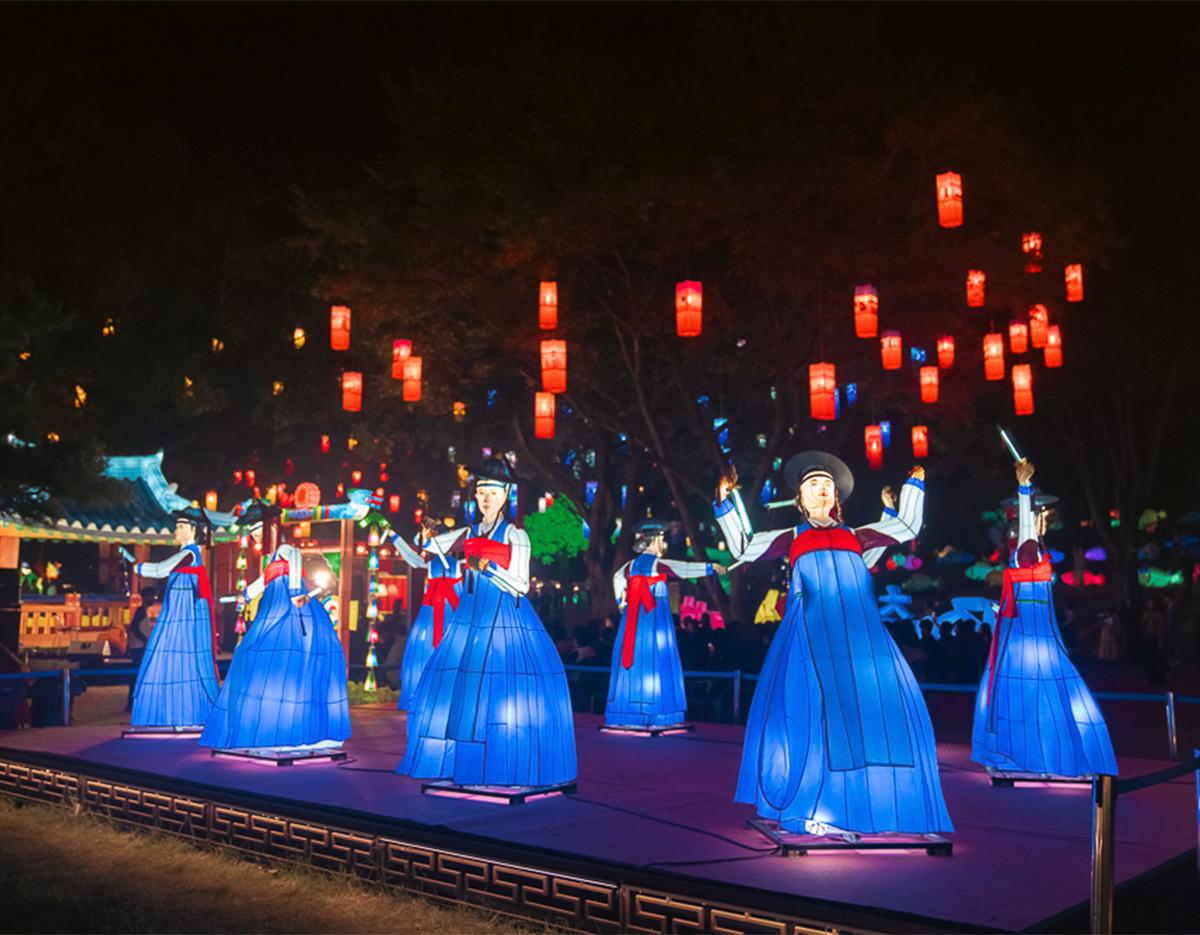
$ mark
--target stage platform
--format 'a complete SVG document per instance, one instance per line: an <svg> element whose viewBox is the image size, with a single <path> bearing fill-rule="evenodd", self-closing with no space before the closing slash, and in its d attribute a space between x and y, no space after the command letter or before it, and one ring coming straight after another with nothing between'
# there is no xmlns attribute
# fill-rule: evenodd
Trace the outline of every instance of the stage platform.
<svg viewBox="0 0 1200 935"><path fill-rule="evenodd" d="M188 739L121 739L121 726L55 728L0 733L0 795L81 807L131 822L277 859L292 859L506 912L543 918L579 930L737 932L1050 930L1088 899L1091 821L1090 789L1058 785L994 788L963 745L938 746L947 804L955 826L952 857L929 857L923 852L850 851L789 858L762 854L767 842L745 826L754 809L731 801L743 734L738 726L698 724L692 734L650 738L597 732L599 717L576 716L579 774L577 792L511 806L422 795L420 782L393 774L404 747L404 716L383 706L355 708L345 763L301 763L286 769L215 757ZM1190 776L1120 797L1117 813L1117 884L1160 868L1196 847L1196 793ZM1123 777L1152 772L1168 764L1148 759L1121 759Z"/></svg>

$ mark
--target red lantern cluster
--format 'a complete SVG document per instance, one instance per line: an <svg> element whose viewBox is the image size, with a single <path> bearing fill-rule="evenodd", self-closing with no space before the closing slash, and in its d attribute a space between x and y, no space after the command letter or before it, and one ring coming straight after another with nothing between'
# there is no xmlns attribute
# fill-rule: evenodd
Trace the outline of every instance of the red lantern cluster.
<svg viewBox="0 0 1200 935"><path fill-rule="evenodd" d="M953 171L936 175L936 186L939 222L942 227L949 228L961 226L963 221L963 190L961 176Z"/></svg>
<svg viewBox="0 0 1200 935"><path fill-rule="evenodd" d="M1027 323L1021 320L1011 320L1009 327L1009 340L1011 351L1015 354L1024 354L1028 349L1029 335L1029 331Z"/></svg>
<svg viewBox="0 0 1200 935"><path fill-rule="evenodd" d="M968 307L978 308L985 305L985 296L986 274L981 270L968 270L966 281L966 299Z"/></svg>
<svg viewBox="0 0 1200 935"><path fill-rule="evenodd" d="M362 407L362 372L347 371L342 373L342 409L349 412L360 412Z"/></svg>
<svg viewBox="0 0 1200 935"><path fill-rule="evenodd" d="M1066 266L1064 272L1066 291L1066 301L1071 302L1079 302L1083 300L1083 269L1082 264L1072 264Z"/></svg>
<svg viewBox="0 0 1200 935"><path fill-rule="evenodd" d="M919 371L919 376L921 399L923 403L937 403L939 394L939 369L935 366L922 366Z"/></svg>
<svg viewBox="0 0 1200 935"><path fill-rule="evenodd" d="M928 457L928 430L927 426L921 425L913 425L911 432L913 457L917 459L922 459Z"/></svg>
<svg viewBox="0 0 1200 935"><path fill-rule="evenodd" d="M553 281L542 281L539 286L539 328L543 330L553 330L557 327L558 311L558 298L557 283Z"/></svg>
<svg viewBox="0 0 1200 935"><path fill-rule="evenodd" d="M1035 304L1029 308L1029 330L1030 346L1039 350L1045 346L1049 320L1048 311L1043 304Z"/></svg>
<svg viewBox="0 0 1200 935"><path fill-rule="evenodd" d="M540 439L553 439L555 434L555 395L550 392L536 392L535 397L535 438Z"/></svg>
<svg viewBox="0 0 1200 935"><path fill-rule="evenodd" d="M1027 232L1022 235L1022 250L1025 257L1025 271L1031 274L1042 272L1042 238L1039 232Z"/></svg>
<svg viewBox="0 0 1200 935"><path fill-rule="evenodd" d="M1012 372L1012 378L1015 414L1021 416L1034 414L1031 365L1025 364L1013 365Z"/></svg>
<svg viewBox="0 0 1200 935"><path fill-rule="evenodd" d="M938 366L944 369L948 369L953 366L955 358L955 342L953 336L945 335L938 339L936 345L938 361Z"/></svg>
<svg viewBox="0 0 1200 935"><path fill-rule="evenodd" d="M676 323L678 336L685 337L692 337L700 335L702 331L702 284L698 281L684 281L677 284L676 289Z"/></svg>
<svg viewBox="0 0 1200 935"><path fill-rule="evenodd" d="M882 467L883 455L883 443L881 426L877 424L865 426L864 433L865 450L870 469L877 470Z"/></svg>
<svg viewBox="0 0 1200 935"><path fill-rule="evenodd" d="M983 350L985 377L987 381L997 381L1003 379L1005 370L1004 353L1004 341L1002 333L988 333L983 340Z"/></svg>
<svg viewBox="0 0 1200 935"><path fill-rule="evenodd" d="M541 360L542 388L544 392L553 393L562 393L567 391L567 350L566 341L559 339L547 339L541 341L540 354Z"/></svg>
<svg viewBox="0 0 1200 935"><path fill-rule="evenodd" d="M1047 330L1044 352L1045 366L1049 368L1058 368L1062 366L1063 359L1062 340L1059 325L1052 325Z"/></svg>
<svg viewBox="0 0 1200 935"><path fill-rule="evenodd" d="M854 319L856 336L860 338L869 338L876 337L878 333L878 294L874 286L868 284L856 286L854 298Z"/></svg>
<svg viewBox="0 0 1200 935"><path fill-rule="evenodd" d="M809 365L810 407L811 418L830 422L836 418L836 399L837 393L835 364L821 362Z"/></svg>
<svg viewBox="0 0 1200 935"><path fill-rule="evenodd" d="M351 308L343 306L332 306L330 310L330 336L331 348L336 351L343 351L348 350L350 341L351 317Z"/></svg>
<svg viewBox="0 0 1200 935"><path fill-rule="evenodd" d="M396 339L393 341L391 374L393 379L404 380L404 362L411 357L412 351L412 341L404 339Z"/></svg>
<svg viewBox="0 0 1200 935"><path fill-rule="evenodd" d="M422 394L422 382L423 360L421 356L409 356L403 360L402 379L402 397L404 402L415 402L420 401Z"/></svg>
<svg viewBox="0 0 1200 935"><path fill-rule="evenodd" d="M884 370L896 370L901 367L903 354L903 341L899 331L884 331L881 336L881 362Z"/></svg>

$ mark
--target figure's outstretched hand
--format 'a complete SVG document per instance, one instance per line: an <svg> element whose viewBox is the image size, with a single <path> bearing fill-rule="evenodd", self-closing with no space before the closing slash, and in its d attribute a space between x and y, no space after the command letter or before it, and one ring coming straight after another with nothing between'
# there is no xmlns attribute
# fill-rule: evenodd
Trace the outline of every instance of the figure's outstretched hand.
<svg viewBox="0 0 1200 935"><path fill-rule="evenodd" d="M1016 478L1020 486L1027 486L1035 473L1035 466L1027 459L1023 459L1015 464L1015 470Z"/></svg>
<svg viewBox="0 0 1200 935"><path fill-rule="evenodd" d="M291 598L293 605L299 608L304 606L309 602L309 598L307 594L300 594Z"/></svg>
<svg viewBox="0 0 1200 935"><path fill-rule="evenodd" d="M894 510L896 505L894 493L890 486L885 486L881 492L881 499L884 507L890 510Z"/></svg>
<svg viewBox="0 0 1200 935"><path fill-rule="evenodd" d="M731 464L727 470L720 478L717 490L717 498L718 502L724 502L736 486L738 479L736 468Z"/></svg>
<svg viewBox="0 0 1200 935"><path fill-rule="evenodd" d="M925 469L920 465L915 465L909 473L909 477L923 482L925 479Z"/></svg>
<svg viewBox="0 0 1200 935"><path fill-rule="evenodd" d="M719 576L724 575L728 572L728 568L721 564L714 563L712 566L714 574Z"/></svg>

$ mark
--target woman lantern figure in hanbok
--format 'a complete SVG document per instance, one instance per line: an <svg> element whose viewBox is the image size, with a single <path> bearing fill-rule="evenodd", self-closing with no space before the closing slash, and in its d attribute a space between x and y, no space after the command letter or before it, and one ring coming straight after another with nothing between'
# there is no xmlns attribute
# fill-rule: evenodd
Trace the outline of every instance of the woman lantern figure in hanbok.
<svg viewBox="0 0 1200 935"><path fill-rule="evenodd" d="M228 673L199 742L203 746L224 750L259 750L334 749L351 736L344 653L336 629L323 605L305 590L300 551L284 543L273 552L261 577L247 586L243 594L249 608L254 598L260 596L255 617L234 654ZM254 502L238 518L238 527L248 530L261 548L264 524L274 524L279 511L263 502Z"/></svg>
<svg viewBox="0 0 1200 935"><path fill-rule="evenodd" d="M420 679L434 651L442 642L448 625L459 605L462 577L459 559L440 553L432 540L440 530L435 522L427 518L416 536L418 552L397 534L393 534L392 541L402 560L412 568L427 570L427 575L422 606L414 621L405 646L401 669L401 683L397 710L409 710Z"/></svg>
<svg viewBox="0 0 1200 935"><path fill-rule="evenodd" d="M682 670L666 583L668 576L691 579L725 572L724 567L710 563L674 561L662 557L666 551L664 523L649 521L640 525L635 541L636 557L619 568L612 579L618 605L624 605L625 611L617 630L604 726L632 728L659 728L682 725L687 705Z"/></svg>
<svg viewBox="0 0 1200 935"><path fill-rule="evenodd" d="M444 555L461 550L466 568L459 604L417 687L408 715L406 752L397 772L417 778L445 780L460 786L543 787L572 782L576 776L574 728L565 673L554 644L527 597L531 548L527 533L506 521L502 513L515 479L508 461L490 457L474 472L480 521L466 528L445 533L430 540L429 549Z"/></svg>
<svg viewBox="0 0 1200 935"><path fill-rule="evenodd" d="M923 520L924 469L915 467L902 488L897 511L889 488L883 491L884 511L880 521L853 530L842 523L841 506L853 490L853 475L837 457L818 451L796 454L784 468L803 520L791 529L753 533L735 488L736 474L721 478L715 512L733 555L741 562L787 557L791 568L785 615L771 643L751 704L735 800L756 805L759 816L777 821L783 831L842 835L852 842L865 833L929 833L953 830L942 795L930 717L916 680L894 640L881 623L869 569L889 547L916 538Z"/></svg>
<svg viewBox="0 0 1200 935"><path fill-rule="evenodd" d="M1003 505L1016 508L1016 537L1002 583L1002 596L986 667L977 694L972 741L972 758L991 770L1068 777L1088 777L1098 774L1117 775L1117 765L1106 723L1092 695L1065 650L1054 612L1050 561L1042 543L1051 504L1057 500L1030 487L1035 465L1024 459L1016 463L1018 496Z"/></svg>
<svg viewBox="0 0 1200 935"><path fill-rule="evenodd" d="M193 507L176 512L175 542L182 549L163 561L134 563L134 572L142 578L167 578L162 607L151 633L138 673L132 708L131 725L135 728L198 728L204 724L217 694L215 607L210 581L202 559L201 546L208 544L212 524L203 510Z"/></svg>

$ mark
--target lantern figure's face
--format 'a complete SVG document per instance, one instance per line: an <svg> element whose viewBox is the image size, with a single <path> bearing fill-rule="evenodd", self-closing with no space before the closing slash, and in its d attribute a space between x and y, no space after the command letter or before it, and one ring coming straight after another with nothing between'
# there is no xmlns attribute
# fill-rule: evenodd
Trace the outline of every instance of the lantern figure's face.
<svg viewBox="0 0 1200 935"><path fill-rule="evenodd" d="M836 487L831 477L823 474L813 474L806 478L799 487L799 496L801 508L810 520L821 522L828 522L832 511L836 503Z"/></svg>
<svg viewBox="0 0 1200 935"><path fill-rule="evenodd" d="M483 523L487 525L493 524L499 515L508 498L508 487L489 484L481 484L476 486L475 498L481 514Z"/></svg>
<svg viewBox="0 0 1200 935"><path fill-rule="evenodd" d="M195 541L195 527L191 524L183 520L177 520L174 535L174 543L182 547L186 547Z"/></svg>

